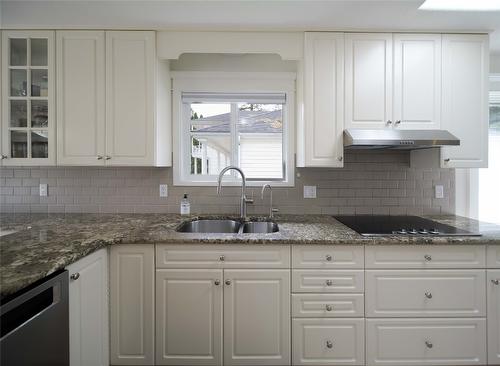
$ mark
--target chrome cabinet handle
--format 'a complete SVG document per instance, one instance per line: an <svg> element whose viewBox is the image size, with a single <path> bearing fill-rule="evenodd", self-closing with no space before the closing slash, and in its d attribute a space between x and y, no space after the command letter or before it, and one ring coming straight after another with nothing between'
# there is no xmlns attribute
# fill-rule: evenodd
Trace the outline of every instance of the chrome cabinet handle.
<svg viewBox="0 0 500 366"><path fill-rule="evenodd" d="M222 255L219 257L219 261L225 261L225 257L226 256Z"/></svg>
<svg viewBox="0 0 500 366"><path fill-rule="evenodd" d="M102 160L103 158L103 156L99 155L97 155L96 159L98 160Z"/></svg>
<svg viewBox="0 0 500 366"><path fill-rule="evenodd" d="M216 279L214 282L215 285L218 286L220 285L220 280Z"/></svg>
<svg viewBox="0 0 500 366"><path fill-rule="evenodd" d="M333 259L331 255L326 255L326 260L328 261L332 261L332 259Z"/></svg>
<svg viewBox="0 0 500 366"><path fill-rule="evenodd" d="M1 158L1 160L7 159L9 157L7 155L3 155L2 153Z"/></svg>
<svg viewBox="0 0 500 366"><path fill-rule="evenodd" d="M326 343L326 347L330 349L333 348L333 344L331 340L330 342L329 339Z"/></svg>
<svg viewBox="0 0 500 366"><path fill-rule="evenodd" d="M386 123L387 125L391 125L393 122L390 120L389 119Z"/></svg>
<svg viewBox="0 0 500 366"><path fill-rule="evenodd" d="M111 156L105 156L105 160L110 160L111 158Z"/></svg>
<svg viewBox="0 0 500 366"><path fill-rule="evenodd" d="M425 294L426 298L431 299L433 298L431 297L433 297L431 292L425 292Z"/></svg>
<svg viewBox="0 0 500 366"><path fill-rule="evenodd" d="M394 123L397 125L401 124L401 120L398 120Z"/></svg>
<svg viewBox="0 0 500 366"><path fill-rule="evenodd" d="M445 162L450 162L451 159L449 158L444 159Z"/></svg>
<svg viewBox="0 0 500 366"><path fill-rule="evenodd" d="M328 286L332 286L333 285L333 281L331 280L326 280L326 285Z"/></svg>
<svg viewBox="0 0 500 366"><path fill-rule="evenodd" d="M231 279L230 281L229 279L225 281L226 286L227 285L231 285Z"/></svg>
<svg viewBox="0 0 500 366"><path fill-rule="evenodd" d="M78 280L80 276L81 275L77 272L78 273L71 274L70 277L71 280Z"/></svg>
<svg viewBox="0 0 500 366"><path fill-rule="evenodd" d="M326 311L332 311L333 309L333 307L329 304L327 304L326 307Z"/></svg>
<svg viewBox="0 0 500 366"><path fill-rule="evenodd" d="M427 341L425 341L425 343L426 347L430 349L433 348L433 344L431 342Z"/></svg>
<svg viewBox="0 0 500 366"><path fill-rule="evenodd" d="M424 259L427 261L431 261L432 259L431 255L426 255L428 254L424 255Z"/></svg>
<svg viewBox="0 0 500 366"><path fill-rule="evenodd" d="M492 279L491 282L495 285L500 285L500 279Z"/></svg>
<svg viewBox="0 0 500 366"><path fill-rule="evenodd" d="M341 157L340 155L337 159L339 160L337 161L342 161L343 159L342 155Z"/></svg>

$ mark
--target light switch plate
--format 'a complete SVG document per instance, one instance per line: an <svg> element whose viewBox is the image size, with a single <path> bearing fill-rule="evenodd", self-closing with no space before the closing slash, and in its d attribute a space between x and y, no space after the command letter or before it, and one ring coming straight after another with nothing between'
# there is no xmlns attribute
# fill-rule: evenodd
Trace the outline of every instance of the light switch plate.
<svg viewBox="0 0 500 366"><path fill-rule="evenodd" d="M303 188L303 192L304 198L316 198L316 186L304 186Z"/></svg>
<svg viewBox="0 0 500 366"><path fill-rule="evenodd" d="M441 199L439 198L444 198L444 189L443 185L436 185L435 188L435 198Z"/></svg>
<svg viewBox="0 0 500 366"><path fill-rule="evenodd" d="M160 197L168 197L168 185L166 184L160 184L159 187L159 193Z"/></svg>
<svg viewBox="0 0 500 366"><path fill-rule="evenodd" d="M44 196L42 197L48 196L48 184L39 184L39 196Z"/></svg>

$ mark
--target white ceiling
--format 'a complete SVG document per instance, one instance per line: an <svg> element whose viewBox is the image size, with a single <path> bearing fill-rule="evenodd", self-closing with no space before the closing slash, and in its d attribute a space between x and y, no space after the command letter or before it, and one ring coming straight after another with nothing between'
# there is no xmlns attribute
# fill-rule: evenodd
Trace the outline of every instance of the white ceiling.
<svg viewBox="0 0 500 366"><path fill-rule="evenodd" d="M423 0L248 0L95 0L91 1L73 0L0 0L0 19L2 28L98 28L202 30L338 30L373 31L491 32L490 46L492 53L500 54L500 12L454 12L422 11L417 9Z"/></svg>

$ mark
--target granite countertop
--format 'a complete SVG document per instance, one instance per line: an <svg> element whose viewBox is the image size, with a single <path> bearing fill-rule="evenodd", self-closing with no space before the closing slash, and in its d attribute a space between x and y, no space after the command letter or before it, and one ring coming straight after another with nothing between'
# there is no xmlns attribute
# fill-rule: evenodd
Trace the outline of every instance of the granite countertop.
<svg viewBox="0 0 500 366"><path fill-rule="evenodd" d="M480 237L403 237L399 236L363 237L340 223L331 216L321 215L279 215L274 219L279 225L279 232L267 234L208 234L180 233L175 230L183 221L196 219L197 215L187 217L173 214L0 214L0 229L2 233L13 231L17 232L0 237L0 297L3 298L63 268L102 247L123 243L136 244L167 243L230 244L323 244L327 245L350 244L500 244L500 226L480 222L457 216L425 216L431 219L467 230L484 234ZM230 216L205 216L212 218L230 218Z"/></svg>

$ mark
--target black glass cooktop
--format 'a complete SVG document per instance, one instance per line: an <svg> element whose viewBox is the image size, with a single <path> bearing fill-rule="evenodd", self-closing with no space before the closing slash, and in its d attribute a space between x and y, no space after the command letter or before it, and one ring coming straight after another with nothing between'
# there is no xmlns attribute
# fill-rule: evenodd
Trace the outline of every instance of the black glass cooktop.
<svg viewBox="0 0 500 366"><path fill-rule="evenodd" d="M342 216L334 216L335 219L362 235L367 236L396 235L442 236L480 236L480 234L471 232L431 220L415 216L400 216L378 215L346 215Z"/></svg>

